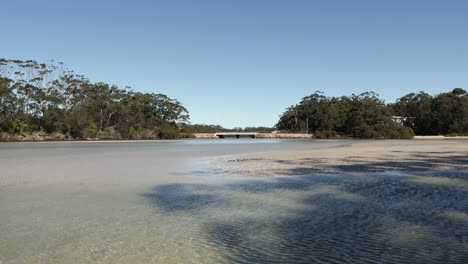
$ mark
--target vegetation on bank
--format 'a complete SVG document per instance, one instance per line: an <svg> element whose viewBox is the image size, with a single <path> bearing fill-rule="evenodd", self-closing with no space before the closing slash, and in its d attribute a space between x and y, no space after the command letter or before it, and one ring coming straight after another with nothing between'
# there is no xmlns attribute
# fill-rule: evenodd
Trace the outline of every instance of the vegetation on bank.
<svg viewBox="0 0 468 264"><path fill-rule="evenodd" d="M129 87L121 88L101 82L93 83L83 76L74 73L59 62L41 63L32 60L28 61L0 59L0 140L62 140L91 138L92 139L171 139L185 137L192 137L194 133L233 132L254 132L268 133L278 129L284 132L312 132L318 138L411 138L415 135L468 135L468 93L460 88L433 96L423 92L407 94L391 104L386 104L375 92L368 92L356 95L337 97L325 97L322 92L316 92L302 99L298 104L287 108L274 128L264 127L253 127L226 129L218 125L189 125L189 114L187 109L178 101L163 94L136 92Z"/></svg>
<svg viewBox="0 0 468 264"><path fill-rule="evenodd" d="M395 115L402 116L403 125L407 126L413 129L417 135L464 135L468 134L468 93L464 90L460 88L455 88L450 92L442 93L435 96L432 96L424 92L412 93L406 95L398 99L394 104L388 105L393 110Z"/></svg>
<svg viewBox="0 0 468 264"><path fill-rule="evenodd" d="M0 136L14 138L17 134L27 139L32 135L44 134L59 139L76 139L87 138L110 139L166 139L179 138L188 134L183 131L189 121L189 111L178 101L163 94L136 92L129 87L121 88L101 82L93 83L83 76L65 68L62 63L40 63L31 60L27 61L0 59Z"/></svg>
<svg viewBox="0 0 468 264"><path fill-rule="evenodd" d="M249 132L270 133L276 130L275 128L265 127L247 127L243 128L239 127L235 127L231 129L225 128L219 125L215 125L195 124L188 124L185 129L189 133L206 133L227 132Z"/></svg>
<svg viewBox="0 0 468 264"><path fill-rule="evenodd" d="M414 134L411 128L405 127L399 124L392 119L392 111L376 93L368 92L358 95L335 97L326 97L320 91L303 98L299 104L289 107L282 115L277 125L278 129L290 131L311 131L321 137L328 138L333 138L339 136L348 136L356 138L412 138Z"/></svg>
<svg viewBox="0 0 468 264"><path fill-rule="evenodd" d="M422 92L417 94L411 93L400 98L393 104L386 104L375 92L368 92L356 95L337 97L325 97L321 91L303 98L299 104L287 108L276 125L278 129L291 132L299 132L310 131L320 138L352 137L357 138L380 138L401 139L412 138L415 134L422 135L461 134L468 133L468 93L459 87L450 92L432 96Z"/></svg>
<svg viewBox="0 0 468 264"><path fill-rule="evenodd" d="M314 137L326 139L333 138L373 138L406 139L411 138L415 135L433 135L464 136L468 135L468 95L466 91L460 88L455 88L451 92L443 93L433 96L423 92L408 94L398 99L395 103L387 104L375 92L368 92L356 95L337 97L327 97L318 91L309 96L303 98L299 104L287 108L274 128L262 127L252 127L227 129L217 125L188 125L187 130L193 133L238 132L249 132L253 131L267 133L277 130L285 132L306 132L313 133Z"/></svg>

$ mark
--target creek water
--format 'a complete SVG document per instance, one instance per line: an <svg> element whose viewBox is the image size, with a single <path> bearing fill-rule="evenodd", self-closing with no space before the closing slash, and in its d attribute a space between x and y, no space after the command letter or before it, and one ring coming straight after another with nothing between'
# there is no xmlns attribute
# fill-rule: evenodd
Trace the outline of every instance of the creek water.
<svg viewBox="0 0 468 264"><path fill-rule="evenodd" d="M102 142L8 143L0 144L0 263L464 263L468 263L468 171L428 171L294 175L269 177L249 177L231 174L223 164L242 154L273 151L317 149L337 147L350 143L346 141L228 139L224 140L197 140L142 142Z"/></svg>

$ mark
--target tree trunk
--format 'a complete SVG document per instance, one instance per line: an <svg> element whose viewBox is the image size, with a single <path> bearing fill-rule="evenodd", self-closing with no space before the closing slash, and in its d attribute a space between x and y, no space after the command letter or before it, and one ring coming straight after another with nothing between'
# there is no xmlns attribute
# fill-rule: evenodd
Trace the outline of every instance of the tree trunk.
<svg viewBox="0 0 468 264"><path fill-rule="evenodd" d="M102 128L103 118L103 110L101 107L100 112L100 118L99 131L102 132Z"/></svg>

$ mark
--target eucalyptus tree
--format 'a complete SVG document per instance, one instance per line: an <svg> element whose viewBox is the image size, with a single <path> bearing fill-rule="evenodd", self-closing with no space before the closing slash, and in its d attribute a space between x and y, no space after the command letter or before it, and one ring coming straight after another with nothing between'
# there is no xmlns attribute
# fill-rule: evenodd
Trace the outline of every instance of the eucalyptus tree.
<svg viewBox="0 0 468 264"><path fill-rule="evenodd" d="M310 130L314 131L319 130L327 130L329 123L325 121L327 118L328 98L324 96L322 92L318 91L310 95L303 98L295 110L297 113L298 121L297 121L299 129L303 131Z"/></svg>
<svg viewBox="0 0 468 264"><path fill-rule="evenodd" d="M93 83L83 76L79 75L68 69L61 62L41 63L31 60L16 60L0 59L0 128L17 134L18 129L8 129L13 125L22 129L26 127L32 132L39 131L63 133L75 138L84 137L129 137L142 131L155 137L179 137L178 123L189 123L189 115L187 109L178 101L163 94L141 93L132 91L129 87L121 88L101 82Z"/></svg>
<svg viewBox="0 0 468 264"><path fill-rule="evenodd" d="M468 95L466 91L460 88L456 88L451 92L440 94L433 99L431 106L433 120L432 124L438 133L442 134L455 133L468 133Z"/></svg>
<svg viewBox="0 0 468 264"><path fill-rule="evenodd" d="M354 137L363 138L407 138L413 136L413 132L411 129L403 127L392 119L392 114L391 110L377 94L373 92L367 92L357 95L352 95L350 98L350 111L349 111L345 127L346 127L345 131Z"/></svg>
<svg viewBox="0 0 468 264"><path fill-rule="evenodd" d="M13 92L13 88L11 86L12 80L7 78L0 78L0 131L7 131L10 125L14 120L15 116L17 112L16 106L17 102L17 98Z"/></svg>
<svg viewBox="0 0 468 264"><path fill-rule="evenodd" d="M457 133L468 133L468 95L466 91L460 88L454 88L451 92L443 93L433 96L423 92L408 94L398 99L392 106L394 113L404 118L404 124L414 129L416 134L427 135Z"/></svg>
<svg viewBox="0 0 468 264"><path fill-rule="evenodd" d="M307 128L317 134L330 135L342 134L362 138L408 138L413 136L412 130L395 123L392 119L391 111L384 102L375 92L368 92L357 95L337 97L325 97L322 92L315 92L309 96L305 97L295 106L289 107L282 115L277 125L278 129L290 131L305 131Z"/></svg>
<svg viewBox="0 0 468 264"><path fill-rule="evenodd" d="M402 117L402 121L404 125L410 127L414 130L416 134L423 135L428 135L433 134L438 132L433 126L433 119L431 105L434 97L422 91L418 93L411 93L397 99L396 103L392 105L393 110L396 115Z"/></svg>
<svg viewBox="0 0 468 264"><path fill-rule="evenodd" d="M299 131L300 129L299 124L297 104L296 106L292 106L288 107L285 111L280 117L278 123L277 121L276 127L280 130L295 131Z"/></svg>

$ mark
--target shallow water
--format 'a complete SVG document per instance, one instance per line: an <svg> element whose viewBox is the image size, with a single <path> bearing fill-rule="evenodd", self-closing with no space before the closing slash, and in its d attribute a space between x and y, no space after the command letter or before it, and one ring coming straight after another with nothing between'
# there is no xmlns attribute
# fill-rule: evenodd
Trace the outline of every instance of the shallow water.
<svg viewBox="0 0 468 264"><path fill-rule="evenodd" d="M406 172L322 174L252 178L228 174L219 166L224 161L235 162L240 154L259 152L335 147L350 143L346 141L244 140L198 140L155 142L109 143L0 143L0 263L212 263L468 263L468 170L450 171L416 171Z"/></svg>

